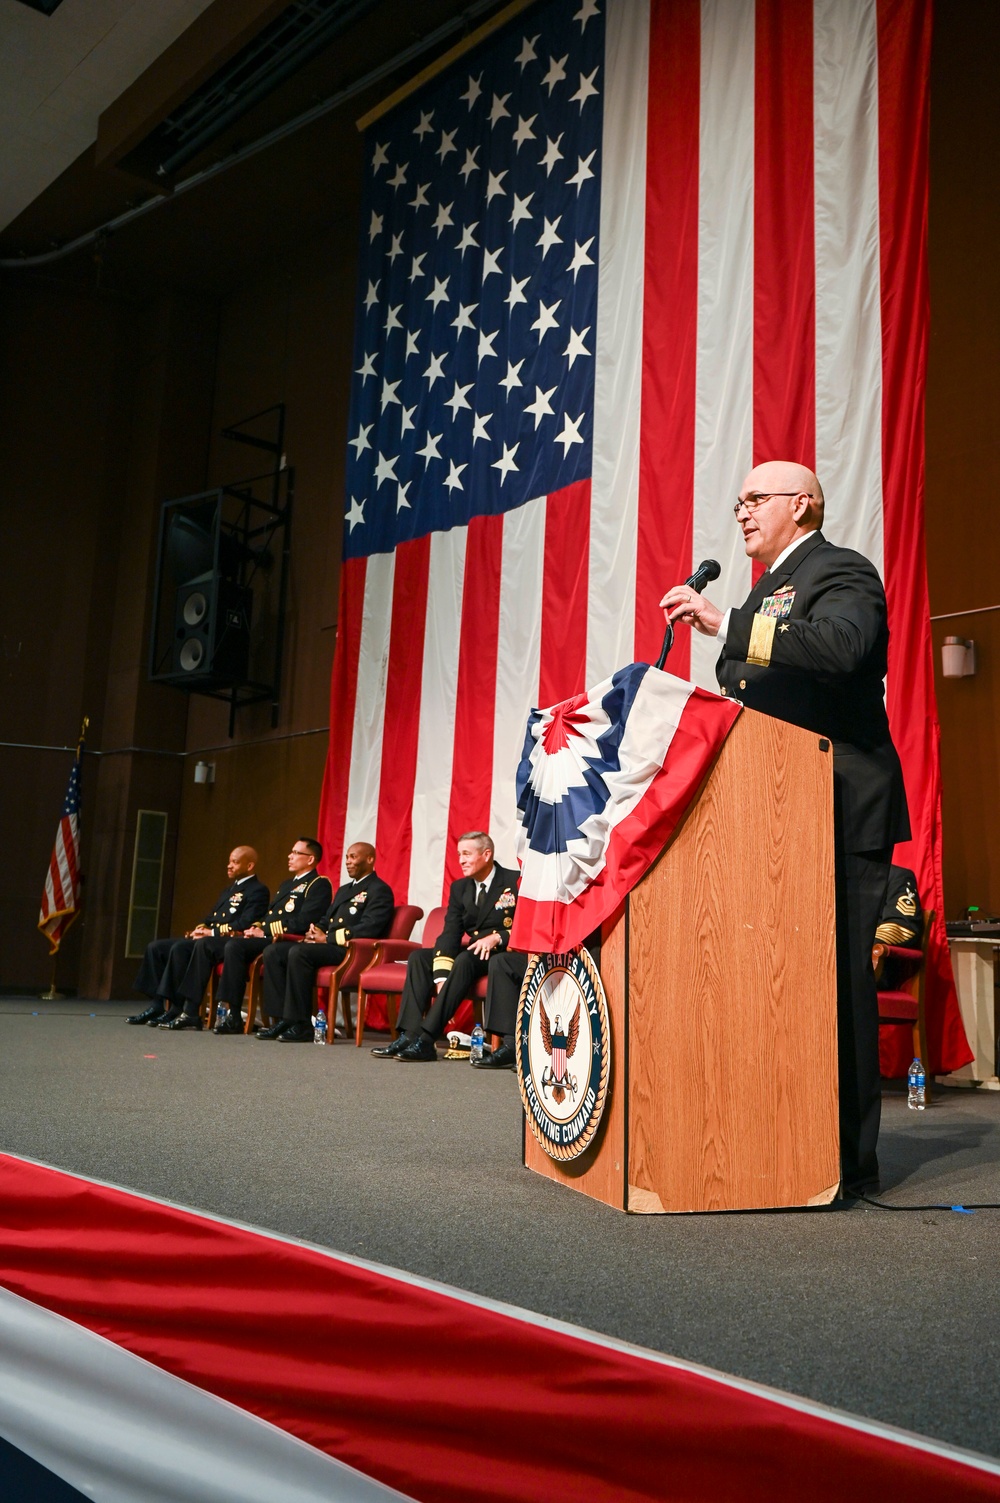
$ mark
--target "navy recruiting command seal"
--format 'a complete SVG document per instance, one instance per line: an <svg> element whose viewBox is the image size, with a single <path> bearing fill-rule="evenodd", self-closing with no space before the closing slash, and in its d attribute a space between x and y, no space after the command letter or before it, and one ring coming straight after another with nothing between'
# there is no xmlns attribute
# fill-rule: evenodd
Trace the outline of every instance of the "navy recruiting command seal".
<svg viewBox="0 0 1000 1503"><path fill-rule="evenodd" d="M578 1157L591 1143L599 1125L608 1095L611 1043L608 1008L600 976L588 952L582 948L567 953L530 956L521 991L517 1017L517 1073L523 1104L531 1130L546 1154L563 1162Z"/></svg>

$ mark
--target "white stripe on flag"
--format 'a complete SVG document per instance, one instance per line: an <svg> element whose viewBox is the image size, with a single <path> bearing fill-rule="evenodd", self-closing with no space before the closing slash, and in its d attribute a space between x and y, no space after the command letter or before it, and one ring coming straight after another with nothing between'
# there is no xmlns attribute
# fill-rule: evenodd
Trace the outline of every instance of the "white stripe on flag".
<svg viewBox="0 0 1000 1503"><path fill-rule="evenodd" d="M700 143L698 308L692 568L704 558L717 558L723 573L712 594L722 607L741 604L750 588L752 570L731 511L742 481L752 464L754 91L755 87L755 9L743 0L702 0ZM692 632L691 679L702 687L716 691L715 665L720 651L716 640Z"/></svg>
<svg viewBox="0 0 1000 1503"><path fill-rule="evenodd" d="M103 1337L6 1290L0 1288L0 1435L97 1503L272 1503L388 1503L405 1496L233 1405L165 1371Z"/></svg>
<svg viewBox="0 0 1000 1503"><path fill-rule="evenodd" d="M515 784L529 710L536 705L539 692L543 563L547 501L543 497L505 514L503 531L493 755L493 781L489 830L496 844L498 861L509 868L515 865L515 845L518 823Z"/></svg>
<svg viewBox="0 0 1000 1503"><path fill-rule="evenodd" d="M392 606L395 554L379 554L369 557L367 564L357 680L357 691L344 838L344 852L356 841L374 842L377 825ZM342 866L342 881L348 880L346 868Z"/></svg>
<svg viewBox="0 0 1000 1503"><path fill-rule="evenodd" d="M599 682L633 659L641 384L649 19L649 0L609 0L606 20L598 300L594 407L587 655L587 684Z"/></svg>
<svg viewBox="0 0 1000 1503"><path fill-rule="evenodd" d="M412 848L408 902L423 907L425 914L440 904L445 863L452 768L467 529L462 527L431 535L418 742L412 809ZM422 934L422 925L418 925L415 936Z"/></svg>
<svg viewBox="0 0 1000 1503"><path fill-rule="evenodd" d="M882 434L880 273L878 177L877 24L875 0L814 0L814 105L816 290L816 468L827 498L825 533L837 544L859 550L882 571L883 555L881 466Z"/></svg>

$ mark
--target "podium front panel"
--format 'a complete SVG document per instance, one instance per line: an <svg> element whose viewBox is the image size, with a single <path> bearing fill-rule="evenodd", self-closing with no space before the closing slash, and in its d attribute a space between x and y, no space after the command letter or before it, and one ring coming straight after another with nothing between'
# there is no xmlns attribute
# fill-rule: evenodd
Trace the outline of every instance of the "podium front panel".
<svg viewBox="0 0 1000 1503"><path fill-rule="evenodd" d="M744 710L679 833L628 899L628 1205L632 1210L686 1212L820 1204L833 1198L839 1179L832 748L814 734Z"/></svg>

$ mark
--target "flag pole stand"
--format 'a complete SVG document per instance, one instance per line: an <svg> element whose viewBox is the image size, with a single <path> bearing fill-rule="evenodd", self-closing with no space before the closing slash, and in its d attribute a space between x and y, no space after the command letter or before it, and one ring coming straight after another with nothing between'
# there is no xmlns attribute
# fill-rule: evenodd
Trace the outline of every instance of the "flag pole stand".
<svg viewBox="0 0 1000 1503"><path fill-rule="evenodd" d="M65 994L58 992L55 985L56 965L56 956L53 956L52 963L52 969L50 985L48 990L40 995L40 1000L52 1001L59 1000L65 1000Z"/></svg>

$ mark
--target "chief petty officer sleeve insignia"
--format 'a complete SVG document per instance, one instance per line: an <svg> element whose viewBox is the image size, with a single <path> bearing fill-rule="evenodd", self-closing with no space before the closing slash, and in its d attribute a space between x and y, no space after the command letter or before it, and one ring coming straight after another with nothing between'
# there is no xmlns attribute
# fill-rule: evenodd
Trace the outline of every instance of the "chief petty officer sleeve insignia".
<svg viewBox="0 0 1000 1503"><path fill-rule="evenodd" d="M912 917L916 916L917 906L916 894L909 885L899 897L896 904L897 911L907 917Z"/></svg>

